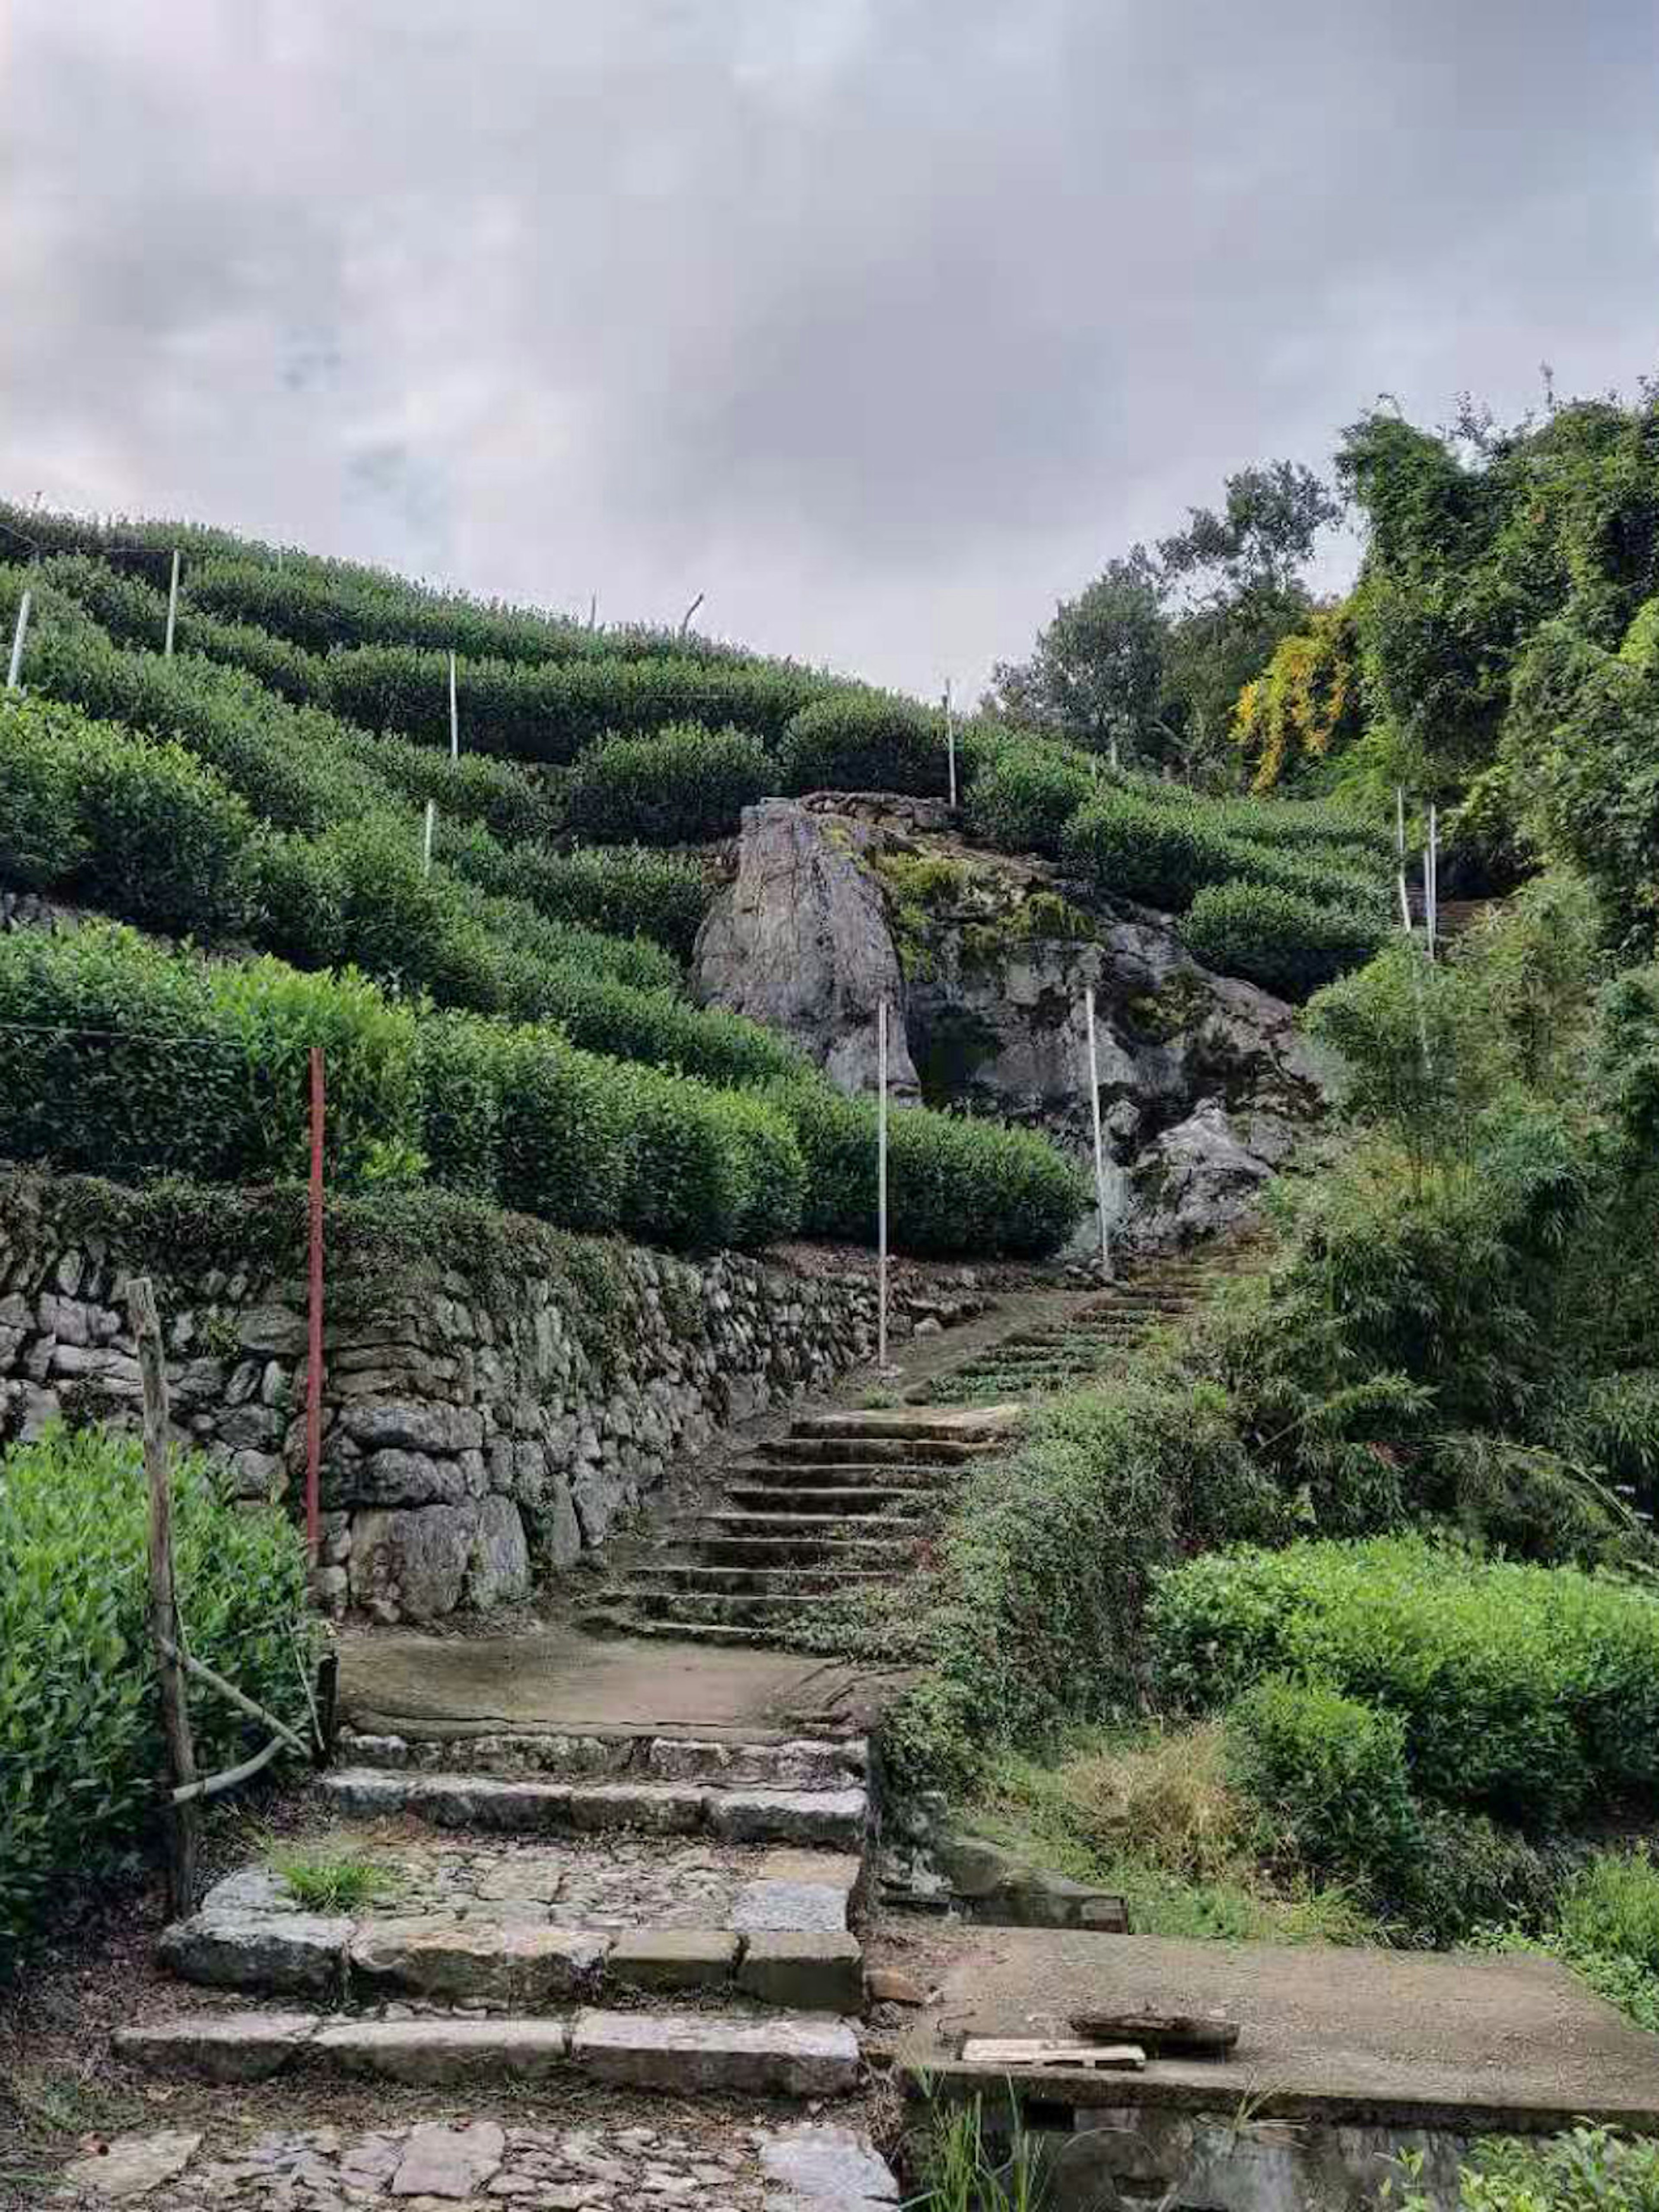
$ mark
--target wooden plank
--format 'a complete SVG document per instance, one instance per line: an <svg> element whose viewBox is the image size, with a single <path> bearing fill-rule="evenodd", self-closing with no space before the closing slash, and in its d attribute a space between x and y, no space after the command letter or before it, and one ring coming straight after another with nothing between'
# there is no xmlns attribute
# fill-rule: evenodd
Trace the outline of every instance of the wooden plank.
<svg viewBox="0 0 1659 2212"><path fill-rule="evenodd" d="M1085 2070L1137 2071L1145 2069L1146 2050L1138 2045L1058 2041L1046 2039L970 2038L964 2039L961 2057L963 2063L1012 2068L1042 2068L1060 2067Z"/></svg>
<svg viewBox="0 0 1659 2212"><path fill-rule="evenodd" d="M1070 2026L1079 2036L1107 2041L1136 2041L1155 2055L1161 2053L1224 2057L1237 2045L1240 2024L1219 2013L1204 2014L1162 2012L1152 2007L1122 2010L1083 2011L1070 2015Z"/></svg>
<svg viewBox="0 0 1659 2212"><path fill-rule="evenodd" d="M173 1790L191 1789L197 1780L185 1676L178 1660L179 1621L173 1568L167 1374L160 1322L150 1279L142 1276L129 1280L127 1299L140 1369L143 1405L143 1455L149 1494L149 1565L151 1618L168 1768L162 1791L170 1917L185 1918L196 1911L199 1885L201 1814L194 1801L175 1802Z"/></svg>

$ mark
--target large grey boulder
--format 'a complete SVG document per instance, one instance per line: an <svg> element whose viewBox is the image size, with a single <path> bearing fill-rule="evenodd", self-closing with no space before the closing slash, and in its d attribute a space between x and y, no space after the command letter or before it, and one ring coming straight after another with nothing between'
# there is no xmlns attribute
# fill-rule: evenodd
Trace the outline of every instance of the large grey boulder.
<svg viewBox="0 0 1659 2212"><path fill-rule="evenodd" d="M793 800L769 799L744 810L736 882L718 897L698 936L690 979L696 996L778 1029L799 1044L844 1094L857 1095L876 1086L876 1006L884 996L894 1009L890 1044L890 1083L897 1096L915 1095L919 1086L903 1034L904 977L889 926L882 887L864 860L883 841L881 833L851 817L821 815Z"/></svg>

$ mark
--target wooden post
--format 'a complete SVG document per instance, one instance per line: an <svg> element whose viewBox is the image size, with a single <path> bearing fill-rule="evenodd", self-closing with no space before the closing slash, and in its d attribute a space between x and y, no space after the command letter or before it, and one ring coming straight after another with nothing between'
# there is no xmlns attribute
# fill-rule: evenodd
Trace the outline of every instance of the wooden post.
<svg viewBox="0 0 1659 2212"><path fill-rule="evenodd" d="M16 691L20 687L19 681L32 601L32 592L25 588L21 598L10 656L7 682L7 691Z"/></svg>
<svg viewBox="0 0 1659 2212"><path fill-rule="evenodd" d="M325 1066L322 1048L313 1047L310 1053L310 1127L311 1146L309 1206L308 1353L306 1418L306 1523L310 1559L313 1570L319 1560L319 1497L323 1380Z"/></svg>
<svg viewBox="0 0 1659 2212"><path fill-rule="evenodd" d="M1103 1129L1099 1096L1099 1077L1097 1040L1095 992L1091 986L1085 990L1085 1015L1095 1178L1098 1215L1103 1279L1112 1280L1112 1270L1107 1210Z"/></svg>
<svg viewBox="0 0 1659 2212"><path fill-rule="evenodd" d="M174 1790L191 1789L197 1779L184 1670L179 1662L179 1628L173 1569L168 1450L168 1397L161 1332L151 1282L148 1277L134 1277L127 1285L127 1301L140 1368L143 1404L143 1454L149 1492L149 1560L151 1622L167 1754L167 1771L162 1794L167 1848L169 1915L178 1920L194 1912L198 1899L201 1815L196 1802L175 1802Z"/></svg>
<svg viewBox="0 0 1659 2212"><path fill-rule="evenodd" d="M888 1001L884 996L878 1004L878 1364L884 1370L888 1362Z"/></svg>
<svg viewBox="0 0 1659 2212"><path fill-rule="evenodd" d="M448 656L448 697L452 762L459 759L459 746L456 655L452 650Z"/></svg>
<svg viewBox="0 0 1659 2212"><path fill-rule="evenodd" d="M948 678L945 684L943 702L947 750L949 804L954 809L957 804L957 761L951 684Z"/></svg>
<svg viewBox="0 0 1659 2212"><path fill-rule="evenodd" d="M164 657L172 657L173 651L180 573L180 552L176 547L173 553L164 646Z"/></svg>

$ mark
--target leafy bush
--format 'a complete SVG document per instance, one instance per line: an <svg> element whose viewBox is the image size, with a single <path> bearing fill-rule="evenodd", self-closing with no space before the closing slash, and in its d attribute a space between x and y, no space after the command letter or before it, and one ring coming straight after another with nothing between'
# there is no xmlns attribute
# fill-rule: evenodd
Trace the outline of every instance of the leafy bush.
<svg viewBox="0 0 1659 2212"><path fill-rule="evenodd" d="M1659 1601L1645 1591L1571 1569L1480 1560L1462 1549L1413 1536L1296 1544L1280 1552L1237 1551L1195 1560L1162 1579L1149 1611L1148 1629L1158 1674L1169 1696L1197 1710L1211 1710L1269 1674L1292 1674L1398 1714L1405 1723L1407 1761L1415 1788L1442 1802L1484 1808L1526 1826L1551 1821L1618 1790L1651 1790L1659 1780Z"/></svg>
<svg viewBox="0 0 1659 2212"><path fill-rule="evenodd" d="M219 932L233 927L244 915L243 861L253 824L246 806L218 777L178 746L138 738L46 701L9 696L0 703L0 866L13 854L18 878L32 887L82 896L119 915L184 932Z"/></svg>
<svg viewBox="0 0 1659 2212"><path fill-rule="evenodd" d="M1483 1814L1430 1804L1419 1808L1420 1849L1388 1900L1389 1911L1413 1942L1423 1948L1449 1948L1468 1943L1492 1927L1512 1925L1534 1929L1548 1925L1559 1892L1562 1851L1547 1843L1541 1844Z"/></svg>
<svg viewBox="0 0 1659 2212"><path fill-rule="evenodd" d="M0 1455L0 1979L25 1938L60 1905L64 1884L104 1873L149 1827L162 1753L147 1611L148 1493L137 1441L109 1431L54 1431ZM180 1612L193 1653L298 1729L307 1719L296 1658L311 1646L303 1544L277 1514L252 1514L218 1496L211 1466L195 1455L173 1464L174 1559ZM236 1762L265 1732L215 1697L197 1700L192 1715L198 1764L208 1772Z"/></svg>
<svg viewBox="0 0 1659 2212"><path fill-rule="evenodd" d="M1299 998L1374 957L1384 939L1382 928L1292 893L1243 879L1207 885L1199 891L1182 927L1182 939L1197 959L1218 972L1242 976L1281 995Z"/></svg>
<svg viewBox="0 0 1659 2212"><path fill-rule="evenodd" d="M625 938L639 936L656 943L679 961L689 960L714 889L702 868L691 858L634 847L585 848L556 854L532 844L514 853L504 887L516 892L550 919Z"/></svg>
<svg viewBox="0 0 1659 2212"><path fill-rule="evenodd" d="M774 779L759 741L730 726L714 732L696 722L669 726L649 737L610 738L584 755L569 780L566 793L567 823L574 835L601 842L672 843L714 837L736 830L742 809L763 795Z"/></svg>
<svg viewBox="0 0 1659 2212"><path fill-rule="evenodd" d="M1632 1958L1650 1974L1659 1975L1659 1867L1645 1846L1628 1853L1598 1852L1567 1887L1561 1900L1559 1917L1560 1933L1570 1949Z"/></svg>
<svg viewBox="0 0 1659 2212"><path fill-rule="evenodd" d="M1581 2124L1565 2134L1550 2138L1489 2138L1478 2142L1459 2176L1458 2212L1659 2212L1659 2142L1623 2136L1605 2127ZM1409 2186L1395 2196L1401 2212L1436 2212L1426 2196Z"/></svg>
<svg viewBox="0 0 1659 2212"><path fill-rule="evenodd" d="M1079 1172L1053 1146L1030 1133L911 1106L893 1113L889 1124L890 1228L896 1249L919 1255L985 1254L1041 1255L1059 1249L1081 1217L1088 1199ZM870 1243L876 1235L876 1115L872 1101L845 1099L824 1088L802 1085L774 1092L795 1127L807 1164L809 1190L804 1225L809 1234Z"/></svg>
<svg viewBox="0 0 1659 2212"><path fill-rule="evenodd" d="M1388 1894L1414 1863L1423 1844L1407 1773L1404 1723L1398 1714L1365 1705L1327 1686L1277 1675L1264 1678L1227 1708L1224 1719L1230 1779L1261 1809L1277 1850L1322 1873L1356 1877L1374 1894Z"/></svg>
<svg viewBox="0 0 1659 2212"><path fill-rule="evenodd" d="M1097 789L1097 780L1081 757L1033 741L1006 745L970 785L965 804L966 823L972 836L1006 852L1035 852L1059 859L1067 823Z"/></svg>
<svg viewBox="0 0 1659 2212"><path fill-rule="evenodd" d="M635 988L573 963L548 970L536 1013L556 1021L573 1042L594 1052L680 1073L726 1087L801 1078L808 1073L807 1064L795 1048L772 1030L721 1008L698 1009L661 991Z"/></svg>
<svg viewBox="0 0 1659 2212"><path fill-rule="evenodd" d="M716 1091L684 1078L638 1066L622 1078L627 1115L628 1167L620 1206L620 1224L629 1235L680 1249L706 1249L762 1242L792 1233L799 1224L806 1172L793 1133L782 1115L757 1100Z"/></svg>
<svg viewBox="0 0 1659 2212"><path fill-rule="evenodd" d="M778 763L781 787L794 793L824 789L884 791L943 798L948 788L947 754L940 716L912 701L883 693L848 691L805 707L792 719L779 750Z"/></svg>
<svg viewBox="0 0 1659 2212"><path fill-rule="evenodd" d="M1227 841L1194 809L1163 806L1118 787L1103 790L1073 815L1062 836L1062 855L1066 865L1103 892L1175 911L1184 911L1204 884L1223 881L1233 871Z"/></svg>

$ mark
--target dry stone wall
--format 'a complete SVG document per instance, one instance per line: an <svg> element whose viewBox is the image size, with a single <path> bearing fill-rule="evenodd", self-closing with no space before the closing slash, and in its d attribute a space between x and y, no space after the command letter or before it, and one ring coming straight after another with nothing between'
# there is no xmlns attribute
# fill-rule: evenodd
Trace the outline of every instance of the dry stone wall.
<svg viewBox="0 0 1659 2212"><path fill-rule="evenodd" d="M432 1620L460 1608L483 1610L526 1597L538 1577L568 1566L659 1480L674 1456L702 1448L719 1428L827 1383L874 1350L875 1291L867 1274L817 1273L726 1253L698 1262L609 1242L587 1248L603 1327L574 1276L526 1271L483 1295L462 1273L425 1270L365 1301L337 1279L325 1340L320 1593L331 1608L358 1607L383 1620ZM57 1417L137 1421L142 1384L121 1296L132 1255L61 1220L50 1180L33 1182L27 1204L0 1184L0 1440L30 1437ZM303 1285L217 1267L193 1279L171 1272L162 1297L177 1438L221 1455L239 1496L298 1509L303 1488L307 1328ZM955 1317L955 1302L933 1291L927 1327Z"/></svg>

